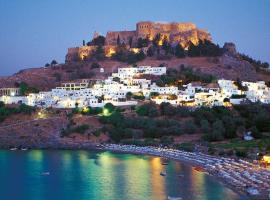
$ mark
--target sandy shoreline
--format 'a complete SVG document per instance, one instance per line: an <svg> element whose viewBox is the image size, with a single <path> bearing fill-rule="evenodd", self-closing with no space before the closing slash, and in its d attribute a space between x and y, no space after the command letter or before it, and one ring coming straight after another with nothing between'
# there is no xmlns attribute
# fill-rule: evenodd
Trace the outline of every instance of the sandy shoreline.
<svg viewBox="0 0 270 200"><path fill-rule="evenodd" d="M171 149L164 149L152 147L138 147L130 145L104 145L102 150L110 151L120 153L126 153L144 155L156 156L172 160L183 162L196 167L202 167L207 174L214 176L218 180L237 193L241 195L245 195L253 199L269 199L268 196L270 191L270 187L263 188L258 185L254 184L254 185L248 187L243 185L239 186L240 182L234 182L234 173L232 173L231 178L227 176L222 175L222 170L214 169L215 164L212 165L208 164L214 162L219 163L221 160L226 166L227 162L231 162L232 167L234 163L238 161L228 158L226 158L211 156L199 153L193 153L187 152ZM259 168L262 172L266 171L269 179L270 177L270 170L266 170L258 166L247 162L242 160L238 160L242 163L246 163L242 165L243 169L253 169L255 173L260 173ZM252 195L248 192L247 188L256 190L260 193L257 195ZM208 159L208 162L201 162L206 159ZM269 180L267 184L270 184L270 178ZM249 167L252 166L252 168Z"/></svg>
<svg viewBox="0 0 270 200"><path fill-rule="evenodd" d="M47 149L54 150L65 149L76 150L74 149L83 150L90 150L109 151L119 153L123 153L143 155L156 156L172 160L183 162L196 167L201 167L207 174L214 176L218 180L223 183L230 188L235 192L241 195L245 195L253 199L269 199L268 195L270 191L270 170L264 169L257 165L241 160L236 160L229 158L220 157L212 156L200 153L187 152L173 149L168 149L152 147L140 147L132 145L119 145L113 144L95 145L91 144L86 144L78 146L76 145L61 145L56 148L52 147L38 148L34 147L33 149ZM260 192L256 195L250 195L250 192L247 191L248 188Z"/></svg>

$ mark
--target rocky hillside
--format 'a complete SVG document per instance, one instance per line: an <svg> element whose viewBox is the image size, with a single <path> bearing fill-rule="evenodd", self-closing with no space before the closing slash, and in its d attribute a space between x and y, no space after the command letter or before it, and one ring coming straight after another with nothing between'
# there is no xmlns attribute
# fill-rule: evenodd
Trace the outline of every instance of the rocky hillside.
<svg viewBox="0 0 270 200"><path fill-rule="evenodd" d="M30 86L36 87L41 90L49 90L57 86L62 82L72 81L73 80L83 78L104 79L113 72L117 70L118 67L126 67L128 64L121 62L110 60L110 59L98 62L100 66L104 68L104 73L101 73L99 68L92 68L92 62L88 61L84 61L66 64L62 64L45 68L45 67L22 70L11 76L0 78L0 87L14 87L15 83L26 82ZM163 64L169 68L177 68L181 65L192 67L195 70L199 70L204 73L211 74L218 78L231 79L235 79L240 78L241 80L254 81L259 80L270 81L270 74L257 72L253 66L253 65L237 56L235 56L229 53L226 53L219 57L196 57L174 58L167 60L156 60L158 59L148 57L142 61L138 62L137 65L145 65L158 66Z"/></svg>

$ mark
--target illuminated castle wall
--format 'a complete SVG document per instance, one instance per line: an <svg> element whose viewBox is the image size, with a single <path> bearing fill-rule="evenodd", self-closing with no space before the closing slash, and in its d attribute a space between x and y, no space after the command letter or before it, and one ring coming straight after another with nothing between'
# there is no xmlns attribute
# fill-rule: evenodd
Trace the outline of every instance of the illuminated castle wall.
<svg viewBox="0 0 270 200"><path fill-rule="evenodd" d="M200 39L203 40L207 39L211 41L211 35L206 31L197 28L195 24L191 23L168 23L154 22L147 21L143 22L137 22L135 31L119 31L107 32L106 39L106 45L116 45L118 36L121 43L129 44L130 38L132 38L133 44L139 38L144 38L148 37L151 41L159 33L162 37L166 36L171 43L171 44L175 44L180 43L183 47L187 46L188 42L192 42L196 45Z"/></svg>
<svg viewBox="0 0 270 200"><path fill-rule="evenodd" d="M199 40L212 40L211 35L206 31L197 28L195 24L191 23L167 23L159 22L144 21L136 23L136 30L130 31L111 31L107 32L106 37L104 49L106 57L110 57L115 51L119 37L119 42L126 44L129 48L130 42L132 47L136 47L137 42L138 38L149 38L151 41L157 34L161 34L160 46L162 43L162 38L167 37L171 45L181 44L184 48L188 47L189 43L191 42L196 45L198 44ZM66 62L69 62L78 60L82 60L90 55L96 48L96 46L83 46L79 47L69 48L66 57ZM95 32L94 37L99 36Z"/></svg>

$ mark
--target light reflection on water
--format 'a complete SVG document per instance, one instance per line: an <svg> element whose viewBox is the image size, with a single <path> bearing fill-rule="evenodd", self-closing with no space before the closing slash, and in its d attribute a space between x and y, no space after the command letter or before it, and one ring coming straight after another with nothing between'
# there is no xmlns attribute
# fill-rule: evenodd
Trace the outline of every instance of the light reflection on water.
<svg viewBox="0 0 270 200"><path fill-rule="evenodd" d="M75 199L86 200L117 200L121 199L138 200L144 199L163 200L167 199L167 196L181 197L185 200L216 200L220 199L231 200L241 200L245 198L238 195L218 182L212 177L200 172L195 171L192 167L170 160L168 165L162 165L162 159L158 157L124 154L116 154L108 152L68 151L47 151L41 150L23 151L16 151L12 152L4 150L0 152L0 199L7 200L19 199L24 200L35 200L60 199L71 200ZM166 171L167 175L166 177L159 176L161 171ZM51 172L48 176L41 175L42 172ZM178 177L179 174L184 175L184 177Z"/></svg>

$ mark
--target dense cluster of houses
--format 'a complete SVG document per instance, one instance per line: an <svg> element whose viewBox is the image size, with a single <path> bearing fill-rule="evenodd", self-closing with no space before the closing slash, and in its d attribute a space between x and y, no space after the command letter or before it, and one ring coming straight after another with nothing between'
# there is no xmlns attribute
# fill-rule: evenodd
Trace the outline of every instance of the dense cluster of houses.
<svg viewBox="0 0 270 200"><path fill-rule="evenodd" d="M240 82L240 86L235 81L219 79L217 83L205 84L194 82L184 85L180 89L177 85L160 87L154 82L145 78L143 75L149 75L158 76L166 74L166 67L138 66L140 67L133 67L119 68L117 73L112 73L112 75L105 80L97 80L93 81L86 79L70 83L63 83L61 86L46 92L32 93L27 96L19 96L18 93L9 93L5 91L5 94L0 97L0 101L2 101L6 104L19 103L24 103L31 106L44 107L64 108L85 107L89 106L94 107L102 107L107 103L111 103L116 106L127 106L136 105L139 100L151 100L158 104L165 102L171 103L172 105L191 106L228 106L232 104L239 104L246 101L266 103L270 103L270 88L266 86L265 82L261 81L257 82Z"/></svg>

